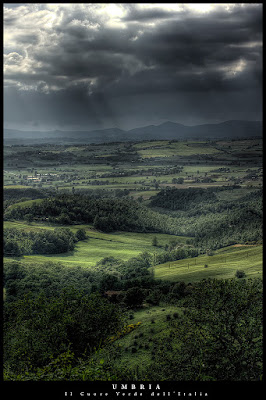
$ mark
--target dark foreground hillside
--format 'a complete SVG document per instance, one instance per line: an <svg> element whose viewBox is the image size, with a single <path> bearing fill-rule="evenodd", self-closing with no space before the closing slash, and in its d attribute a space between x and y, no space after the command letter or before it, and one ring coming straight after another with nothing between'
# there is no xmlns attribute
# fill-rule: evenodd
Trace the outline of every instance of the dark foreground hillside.
<svg viewBox="0 0 266 400"><path fill-rule="evenodd" d="M209 280L200 282L192 287L181 285L154 284L151 280L142 281L142 288L134 287L121 291L113 304L111 300L98 294L86 295L73 289L46 294L41 293L29 294L14 301L5 303L4 312L5 380L56 380L85 381L96 380L207 381L260 381L262 372L262 280L248 280L235 278L231 280ZM164 301L165 321L156 317L145 322L139 313L144 304L152 304L159 294ZM142 360L140 369L137 365L125 364L129 353ZM126 348L122 341L128 337L131 342ZM135 314L141 319L136 323L131 322Z"/></svg>

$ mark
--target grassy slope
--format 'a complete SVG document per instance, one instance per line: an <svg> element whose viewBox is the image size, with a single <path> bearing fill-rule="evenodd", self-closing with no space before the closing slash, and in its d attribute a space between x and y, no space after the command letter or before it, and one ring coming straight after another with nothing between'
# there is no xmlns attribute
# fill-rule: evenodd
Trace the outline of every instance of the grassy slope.
<svg viewBox="0 0 266 400"><path fill-rule="evenodd" d="M213 256L201 255L199 257L165 263L154 267L153 266L155 278L171 281L183 281L187 283L209 278L225 279L234 277L237 270L243 270L249 278L262 276L262 245L258 246L240 246L238 247L232 246L219 250ZM207 269L204 265L208 265Z"/></svg>
<svg viewBox="0 0 266 400"><path fill-rule="evenodd" d="M173 313L182 313L181 309L175 306L155 306L153 307L144 308L134 313L134 318L127 323L130 324L136 324L141 321L141 325L128 334L114 342L121 347L121 356L118 356L116 362L118 367L133 369L137 368L141 369L141 365L148 366L152 360L152 352L156 350L156 340L163 338L165 334L169 329L169 325L165 318L169 313L173 319ZM101 355L102 358L108 357L108 348L102 350ZM136 352L132 354L132 348L136 348Z"/></svg>
<svg viewBox="0 0 266 400"><path fill-rule="evenodd" d="M182 244L187 238L164 234L121 232L104 233L95 230L92 225L71 225L67 227L74 232L81 228L85 229L88 239L77 243L74 251L62 254L48 255L38 255L24 256L23 261L30 263L40 263L49 261L62 263L68 265L79 265L85 267L93 266L100 260L105 257L114 257L123 260L127 260L138 255L144 251L160 253L164 245L170 242L174 238L178 238ZM155 278L172 281L194 282L206 278L232 278L235 274L237 270L244 270L248 277L257 277L262 275L262 246L231 246L217 251L213 256L200 255L199 257L165 263L154 267ZM4 228L10 228L12 227L29 231L39 231L44 229L53 230L59 225L33 222L29 224L23 221L4 221ZM157 236L159 247L152 246L152 241L154 236ZM208 264L208 268L204 267Z"/></svg>
<svg viewBox="0 0 266 400"><path fill-rule="evenodd" d="M28 200L20 202L13 204L8 207L8 210L14 209L18 207L22 207L20 208L32 206L33 204L37 204L42 202L44 200L42 199L34 199L32 200Z"/></svg>
<svg viewBox="0 0 266 400"><path fill-rule="evenodd" d="M171 241L174 238L178 238L182 244L187 238L164 234L121 232L105 233L94 230L91 225L71 225L67 227L74 232L81 228L85 229L88 239L77 243L74 251L56 255L38 255L24 256L23 260L27 262L35 262L40 263L49 261L58 262L69 265L79 265L84 267L93 266L100 260L105 257L114 257L123 260L127 260L140 254L145 251L153 253L154 251L158 252L162 251L163 247L156 247L152 246L153 237L156 236L158 240L158 245L163 246ZM35 223L27 224L26 222L18 221L13 222L7 221L4 224L4 228L9 228L13 227L18 229L38 231L42 229L47 229L52 230L59 226L57 225L50 225L42 223Z"/></svg>

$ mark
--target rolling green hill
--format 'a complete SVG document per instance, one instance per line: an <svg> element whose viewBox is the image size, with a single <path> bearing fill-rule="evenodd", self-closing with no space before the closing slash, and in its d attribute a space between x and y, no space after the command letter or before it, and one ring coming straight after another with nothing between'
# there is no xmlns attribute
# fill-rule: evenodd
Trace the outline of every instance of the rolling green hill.
<svg viewBox="0 0 266 400"><path fill-rule="evenodd" d="M13 204L12 205L8 207L8 210L14 209L18 207L22 207L20 208L32 206L33 204L37 204L42 202L44 200L42 199L35 199L33 200L28 200L20 202Z"/></svg>
<svg viewBox="0 0 266 400"><path fill-rule="evenodd" d="M133 371L137 371L141 373L142 365L146 367L152 364L153 355L156 350L158 340L162 339L167 332L169 332L169 324L167 321L167 316L174 319L183 314L183 309L176 306L168 306L162 307L157 306L149 307L136 311L132 314L132 318L127 326L134 325L135 328L130 332L124 336L114 340L112 343L120 347L114 366L121 369L121 370L126 369ZM99 354L97 354L97 358L102 358L106 359L108 354L109 348L103 348Z"/></svg>
<svg viewBox="0 0 266 400"><path fill-rule="evenodd" d="M85 229L88 239L77 243L74 251L60 254L42 255L33 255L23 256L23 262L31 263L58 262L69 265L79 265L83 267L89 267L94 266L97 262L106 257L114 257L123 260L127 260L138 255L143 252L147 251L153 253L155 250L160 253L166 244L170 242L173 238L177 239L180 243L184 243L189 238L165 234L122 232L104 233L93 229L92 225L70 225L64 227L69 229L75 233L79 229ZM52 230L59 225L33 222L29 224L21 221L4 221L4 228L14 228L29 231ZM153 239L156 235L158 243L156 248L152 245Z"/></svg>
<svg viewBox="0 0 266 400"><path fill-rule="evenodd" d="M151 268L153 269L155 278L170 281L184 281L185 283L198 281L202 279L214 278L221 279L233 278L237 270L243 270L247 277L262 277L262 245L256 246L235 245L218 250L211 256L203 255L193 258L164 263Z"/></svg>

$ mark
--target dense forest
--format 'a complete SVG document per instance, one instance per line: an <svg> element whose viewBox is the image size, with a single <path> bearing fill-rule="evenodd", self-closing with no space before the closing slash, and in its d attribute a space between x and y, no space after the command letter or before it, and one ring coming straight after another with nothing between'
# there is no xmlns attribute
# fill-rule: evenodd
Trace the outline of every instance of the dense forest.
<svg viewBox="0 0 266 400"><path fill-rule="evenodd" d="M154 213L148 210L138 203L128 199L123 199L97 198L76 194L77 195L61 194L54 197L50 197L37 204L33 204L28 207L22 207L18 206L5 213L5 219L22 219L29 214L33 220L40 220L68 225L73 224L80 224L93 223L95 228L106 232L117 230L132 230L145 231L154 229L154 225L158 224L158 220L154 217Z"/></svg>

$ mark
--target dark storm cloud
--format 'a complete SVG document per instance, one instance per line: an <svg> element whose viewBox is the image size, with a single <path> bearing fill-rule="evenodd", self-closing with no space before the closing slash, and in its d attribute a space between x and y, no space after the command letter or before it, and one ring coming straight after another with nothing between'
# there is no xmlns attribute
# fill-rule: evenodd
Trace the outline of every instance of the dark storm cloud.
<svg viewBox="0 0 266 400"><path fill-rule="evenodd" d="M187 18L185 21L174 21L161 23L159 29L148 32L141 37L137 46L135 46L137 55L142 58L153 61L158 63L173 64L173 66L183 65L189 63L200 65L205 65L212 60L221 63L231 60L235 60L238 56L248 57L249 52L253 51L252 46L244 50L237 46L248 44L261 39L261 33L259 34L257 30L261 23L257 23L257 14L255 11L253 20L249 14L245 21L239 22L239 15L237 19L230 15L225 19L224 13L217 13L211 17L211 19L196 16ZM255 19L256 32L253 32L253 23ZM233 51L230 46L235 46Z"/></svg>
<svg viewBox="0 0 266 400"><path fill-rule="evenodd" d="M6 54L5 58L6 104L5 118L12 120L12 99L17 91L26 103L33 105L38 121L60 124L78 124L82 127L124 123L123 127L138 125L138 115L132 115L132 110L137 110L141 101L142 110L137 112L141 120L154 118L154 108L158 119L170 119L182 122L189 120L191 114L200 115L194 100L201 98L201 115L207 117L207 110L213 115L225 115L224 110L211 110L226 102L227 120L250 106L250 115L254 116L258 107L256 115L260 116L260 107L257 100L260 96L262 71L261 27L262 23L262 6L257 4L242 5L236 4L226 9L225 5L218 5L210 12L200 13L184 5L175 7L133 4L112 5L106 10L102 4L39 5L13 8L6 13ZM220 100L213 103L213 96L219 96ZM169 106L170 99L178 108ZM186 107L180 106L184 98ZM240 92L243 96L236 96L236 92Z"/></svg>
<svg viewBox="0 0 266 400"><path fill-rule="evenodd" d="M128 4L127 11L127 16L122 19L125 21L134 22L155 20L160 19L170 19L175 17L175 15L179 15L178 13L174 13L171 11L166 11L162 9L150 8L152 9L147 10L143 10L136 8L136 5L132 5Z"/></svg>

